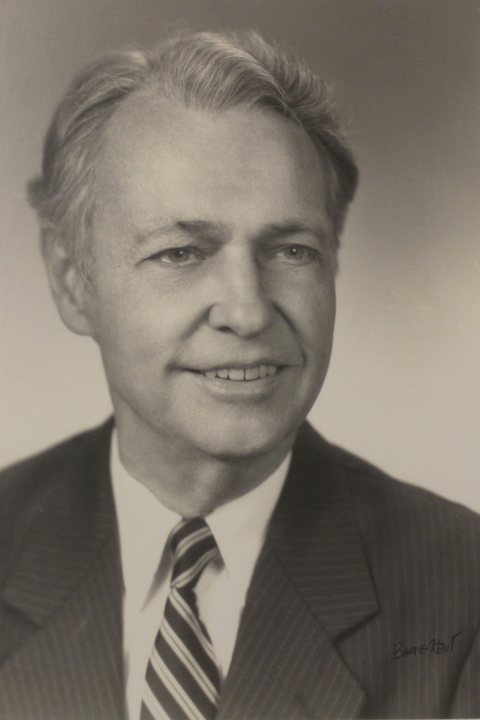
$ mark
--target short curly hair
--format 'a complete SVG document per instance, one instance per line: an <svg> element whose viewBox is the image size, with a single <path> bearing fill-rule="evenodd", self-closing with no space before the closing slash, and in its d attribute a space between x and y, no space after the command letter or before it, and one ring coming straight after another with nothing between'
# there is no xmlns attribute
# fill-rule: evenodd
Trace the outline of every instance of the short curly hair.
<svg viewBox="0 0 480 720"><path fill-rule="evenodd" d="M95 177L96 163L109 119L123 100L137 90L152 87L165 97L179 100L188 106L218 111L240 106L268 109L280 113L301 126L308 134L322 157L327 177L327 208L332 224L335 244L337 248L348 204L353 198L358 181L358 170L333 103L331 88L296 58L269 44L255 32L231 33L185 32L161 44L153 51L127 51L108 55L87 66L73 81L57 108L45 139L42 172L28 184L29 200L40 218L42 243L52 233L68 247L79 267L85 269L88 263L88 250L95 204Z"/></svg>

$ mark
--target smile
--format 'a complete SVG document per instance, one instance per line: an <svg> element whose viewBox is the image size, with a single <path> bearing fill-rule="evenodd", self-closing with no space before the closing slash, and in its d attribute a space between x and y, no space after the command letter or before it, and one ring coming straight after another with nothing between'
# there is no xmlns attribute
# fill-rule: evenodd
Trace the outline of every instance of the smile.
<svg viewBox="0 0 480 720"><path fill-rule="evenodd" d="M242 369L243 368L222 368L205 371L206 372L201 373L210 379L217 378L234 381L252 381L265 378L268 376L273 376L277 373L278 367L274 365L259 365L259 366Z"/></svg>

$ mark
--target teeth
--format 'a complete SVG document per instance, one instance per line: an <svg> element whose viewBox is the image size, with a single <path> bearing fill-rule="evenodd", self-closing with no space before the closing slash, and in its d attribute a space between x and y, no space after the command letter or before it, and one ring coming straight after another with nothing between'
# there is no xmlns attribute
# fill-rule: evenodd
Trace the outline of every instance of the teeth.
<svg viewBox="0 0 480 720"><path fill-rule="evenodd" d="M228 372L228 376L230 380L239 381L241 381L245 379L244 369L230 369Z"/></svg>
<svg viewBox="0 0 480 720"><path fill-rule="evenodd" d="M205 371L205 376L210 379L214 379L216 377L223 379L227 379L235 381L249 381L276 375L277 367L273 365L261 365L261 366L245 369L230 369L224 368L216 370Z"/></svg>

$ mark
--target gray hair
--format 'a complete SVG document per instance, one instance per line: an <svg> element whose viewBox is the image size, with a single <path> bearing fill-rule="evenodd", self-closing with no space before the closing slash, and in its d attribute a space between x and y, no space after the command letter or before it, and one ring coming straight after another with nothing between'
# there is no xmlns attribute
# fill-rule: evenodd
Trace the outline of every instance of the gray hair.
<svg viewBox="0 0 480 720"><path fill-rule="evenodd" d="M240 106L254 107L278 112L301 126L310 136L323 160L327 183L327 206L337 248L348 204L352 200L358 180L358 171L334 106L330 87L307 68L301 61L270 45L254 32L221 34L208 32L183 33L162 44L154 51L129 51L107 55L90 65L75 78L57 109L45 138L42 173L28 184L29 202L36 209L40 220L42 243L53 234L72 252L77 266L86 271L88 263L88 245L95 205L95 175L96 163L109 119L123 100L138 89L154 88L165 97L182 101L186 106L218 111Z"/></svg>

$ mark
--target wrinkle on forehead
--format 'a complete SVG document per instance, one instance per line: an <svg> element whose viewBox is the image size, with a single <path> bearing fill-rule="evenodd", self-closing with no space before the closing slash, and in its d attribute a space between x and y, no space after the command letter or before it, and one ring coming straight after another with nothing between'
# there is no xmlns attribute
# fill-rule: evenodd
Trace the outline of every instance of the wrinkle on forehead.
<svg viewBox="0 0 480 720"><path fill-rule="evenodd" d="M325 208L325 175L320 157L307 133L292 121L272 111L240 107L219 112L189 108L182 104L154 94L139 91L125 100L110 120L99 164L97 210L102 214L121 213L125 224L138 228L144 219L147 227L164 217L162 199L172 210L177 202L182 212L165 220L198 220L217 223L229 215L233 222L244 222L251 213L252 229L257 221L255 213L262 215L262 202L274 197L278 199L277 206L272 206L272 217L261 219L270 223L291 221L299 219L288 215L288 202L304 209L306 214L318 213L328 233L330 223ZM190 206L185 208L181 195L189 199ZM156 218L151 216L152 208L157 208ZM162 180L168 175L169 185Z"/></svg>
<svg viewBox="0 0 480 720"><path fill-rule="evenodd" d="M208 139L214 125L220 131L217 137L219 160L222 149L227 150L238 160L248 157L249 148L254 150L259 141L273 148L274 143L282 142L293 160L302 154L302 161L322 174L322 161L312 140L302 128L291 120L274 111L241 106L221 111L190 108L176 100L170 100L160 95L144 91L138 91L127 98L118 108L107 125L104 147L104 160L109 161L116 156L115 149L121 146L127 161L131 159L128 150L135 154L145 152L145 137L149 137L156 145L160 136L166 146L175 141L180 149L188 147L193 127L200 151L203 138ZM243 142L236 145L222 130L222 125L227 126L233 122Z"/></svg>

